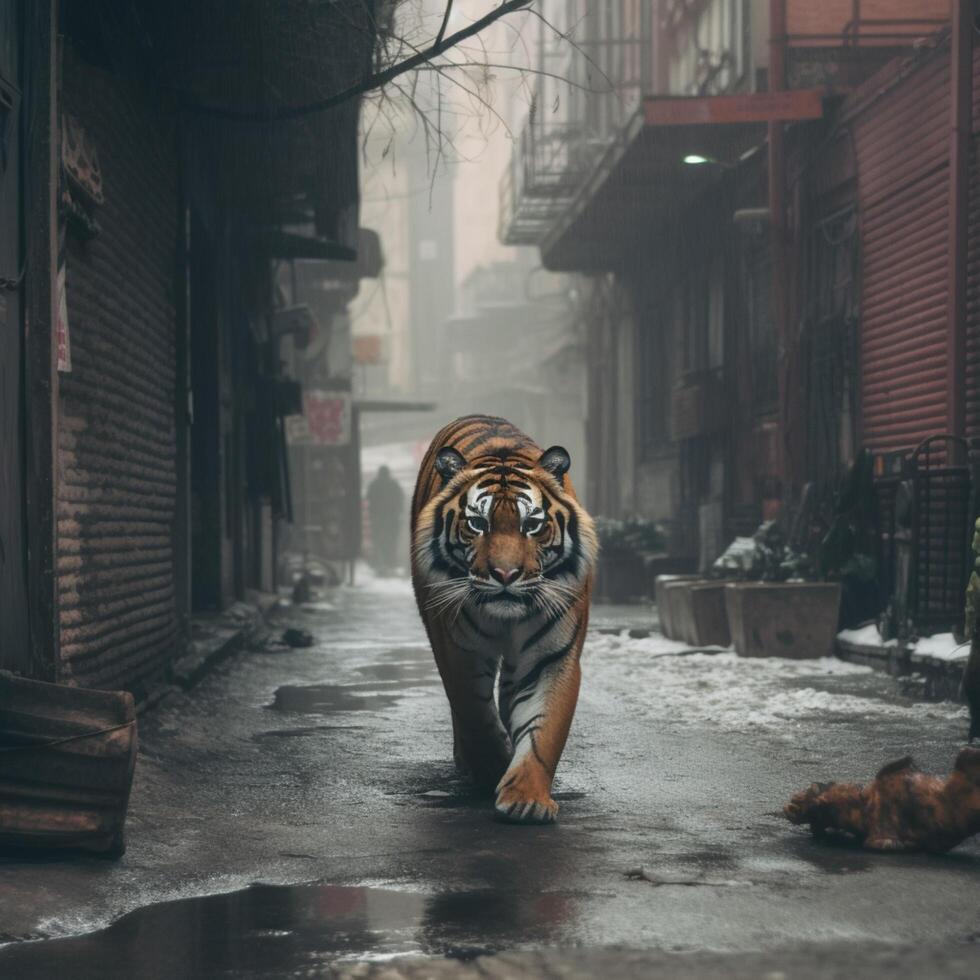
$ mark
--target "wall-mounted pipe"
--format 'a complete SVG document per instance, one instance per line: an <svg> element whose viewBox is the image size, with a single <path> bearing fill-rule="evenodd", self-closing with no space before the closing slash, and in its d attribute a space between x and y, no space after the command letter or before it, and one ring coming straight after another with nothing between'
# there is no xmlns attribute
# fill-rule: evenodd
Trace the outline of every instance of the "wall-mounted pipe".
<svg viewBox="0 0 980 980"><path fill-rule="evenodd" d="M787 289L788 273L785 192L785 137L783 123L773 121L768 124L769 206L772 285L772 308L777 346L778 397L777 470L786 490L789 477L788 447L790 423L789 401L791 388L789 374L790 363ZM783 91L786 83L786 0L769 0L770 29L768 87L770 92Z"/></svg>
<svg viewBox="0 0 980 980"><path fill-rule="evenodd" d="M953 0L952 7L949 185L949 215L947 327L947 429L953 435L964 436L966 423L966 350L968 230L969 192L970 187L969 156L972 133L973 0Z"/></svg>

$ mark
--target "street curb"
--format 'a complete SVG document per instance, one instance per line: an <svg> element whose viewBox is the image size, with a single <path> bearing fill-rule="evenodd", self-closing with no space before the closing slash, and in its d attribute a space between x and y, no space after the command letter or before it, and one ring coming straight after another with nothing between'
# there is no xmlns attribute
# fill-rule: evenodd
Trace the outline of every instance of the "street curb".
<svg viewBox="0 0 980 980"><path fill-rule="evenodd" d="M189 645L189 652L174 663L171 676L175 684L184 691L191 689L218 664L241 650L249 630L243 625L241 628L220 630L217 636L203 640L194 640Z"/></svg>
<svg viewBox="0 0 980 980"><path fill-rule="evenodd" d="M270 611L274 603L264 610L257 602L237 602L224 612L194 615L191 620L192 639L188 645L188 652L174 663L171 672L172 681L185 691L195 686L216 666L244 648L249 640L258 635L266 624L266 611Z"/></svg>
<svg viewBox="0 0 980 980"><path fill-rule="evenodd" d="M888 646L878 646L853 642L837 637L836 650L839 659L871 667L895 677L918 677L924 681L923 696L929 700L948 700L960 703L966 703L961 690L965 659L951 661L917 653L912 649L895 644Z"/></svg>

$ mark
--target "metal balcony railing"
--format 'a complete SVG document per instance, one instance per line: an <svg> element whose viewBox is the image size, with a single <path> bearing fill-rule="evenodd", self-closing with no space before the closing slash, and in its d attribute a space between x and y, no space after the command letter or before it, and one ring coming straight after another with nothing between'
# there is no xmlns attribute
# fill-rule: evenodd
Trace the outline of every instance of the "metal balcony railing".
<svg viewBox="0 0 980 980"><path fill-rule="evenodd" d="M683 31L702 14L705 5L684 0L670 0L665 5L649 0L563 0L553 0L553 8L562 11L569 35L556 46L553 41L539 43L536 68L541 69L527 121L514 147L512 159L500 182L499 237L506 244L538 244L575 199L606 151L633 119L644 96L657 93L654 59L655 48L667 52L671 44L657 45L658 35ZM861 0L853 0L849 12L810 16L805 23L817 29L811 33L790 33L784 38L789 52L815 48L836 50L835 59L847 68L836 77L845 84L862 79L862 59L883 56L941 28L947 21L938 17L894 18L868 17ZM924 11L931 14L935 0L928 0Z"/></svg>
<svg viewBox="0 0 980 980"><path fill-rule="evenodd" d="M568 0L568 22L580 25L570 40L562 42L566 54L558 71L538 77L527 121L515 145L510 164L500 182L499 237L506 244L534 244L540 241L554 220L567 209L600 157L634 115L644 94L653 91L652 3L648 0ZM538 67L551 69L543 55Z"/></svg>

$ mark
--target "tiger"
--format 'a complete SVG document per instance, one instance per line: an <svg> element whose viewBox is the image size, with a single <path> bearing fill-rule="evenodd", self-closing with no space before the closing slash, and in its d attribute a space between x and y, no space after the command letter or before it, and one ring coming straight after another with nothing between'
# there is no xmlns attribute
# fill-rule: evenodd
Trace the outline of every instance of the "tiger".
<svg viewBox="0 0 980 980"><path fill-rule="evenodd" d="M446 425L434 438L421 464L411 507L411 568L415 597L451 709L454 760L458 769L480 787L495 793L494 809L501 819L517 823L553 823L560 809L552 796L552 785L577 704L581 676L580 659L586 635L598 542L593 520L578 501L569 476L570 454L560 445L544 450L504 418L472 414Z"/></svg>

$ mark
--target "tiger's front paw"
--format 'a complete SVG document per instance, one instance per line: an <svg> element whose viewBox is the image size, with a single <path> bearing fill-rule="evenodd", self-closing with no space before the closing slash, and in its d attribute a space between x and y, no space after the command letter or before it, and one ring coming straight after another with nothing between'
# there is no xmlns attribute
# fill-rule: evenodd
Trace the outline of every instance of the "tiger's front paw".
<svg viewBox="0 0 980 980"><path fill-rule="evenodd" d="M543 772L538 773L533 770L520 769L515 772L506 773L498 786L495 807L497 815L505 821L526 824L552 823L556 821L559 807L550 795L550 781Z"/></svg>

